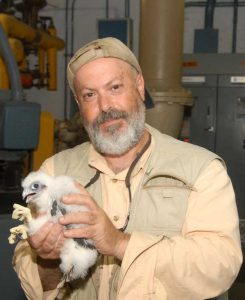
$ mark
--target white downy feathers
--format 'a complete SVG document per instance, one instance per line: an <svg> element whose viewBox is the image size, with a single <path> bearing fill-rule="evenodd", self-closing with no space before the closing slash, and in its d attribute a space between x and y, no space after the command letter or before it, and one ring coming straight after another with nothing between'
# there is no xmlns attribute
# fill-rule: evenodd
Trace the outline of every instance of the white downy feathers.
<svg viewBox="0 0 245 300"><path fill-rule="evenodd" d="M72 212L85 211L89 209L85 206L73 205L66 205L60 201L64 195L81 192L75 186L73 177L63 176L52 177L40 171L35 172L31 172L24 180L22 184L23 190L23 197L28 204L36 206L38 213L44 213L46 214L35 219L34 218L26 224L28 233L29 235L33 235L43 224L49 221L56 223L61 215ZM79 239L67 239L65 242L60 255L61 262L60 267L61 271L67 276L68 280L73 280L80 277L85 278L89 268L96 263L98 253L91 240L81 238ZM77 228L83 226L82 224L70 224L68 228Z"/></svg>

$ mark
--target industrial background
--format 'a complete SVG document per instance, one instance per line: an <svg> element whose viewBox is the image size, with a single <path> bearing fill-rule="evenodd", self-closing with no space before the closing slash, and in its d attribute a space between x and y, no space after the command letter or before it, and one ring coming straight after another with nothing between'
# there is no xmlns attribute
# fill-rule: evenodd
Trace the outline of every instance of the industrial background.
<svg viewBox="0 0 245 300"><path fill-rule="evenodd" d="M21 203L20 181L29 171L38 169L44 159L57 152L87 140L73 97L69 89L66 78L66 65L70 58L81 45L99 37L114 36L120 39L131 48L139 59L146 82L146 92L147 122L164 132L187 142L191 142L212 150L224 158L235 189L240 220L242 247L245 243L245 143L245 1L233 0L220 1L210 0L203 1L179 0L108 0L1 0L0 5L0 246L0 290L4 298L12 300L25 298L11 265L13 246L8 245L7 238L14 222L11 217L13 203ZM243 266L238 277L228 293L221 295L216 299L245 300L245 275Z"/></svg>

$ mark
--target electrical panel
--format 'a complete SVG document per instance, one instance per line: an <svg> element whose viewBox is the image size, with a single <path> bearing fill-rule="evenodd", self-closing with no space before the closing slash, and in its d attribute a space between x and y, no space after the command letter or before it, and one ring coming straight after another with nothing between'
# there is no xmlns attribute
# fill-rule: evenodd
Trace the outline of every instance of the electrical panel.
<svg viewBox="0 0 245 300"><path fill-rule="evenodd" d="M40 105L36 103L33 103L21 101L0 101L0 149L13 150L30 149L34 149L37 147L39 136L39 131Z"/></svg>
<svg viewBox="0 0 245 300"><path fill-rule="evenodd" d="M239 216L242 222L245 218L245 71L244 56L238 55L210 55L187 55L184 64L188 65L184 70L183 82L184 86L192 91L194 103L190 114L189 125L189 140L193 143L204 147L216 153L223 158L226 164L228 173L232 181L235 192Z"/></svg>
<svg viewBox="0 0 245 300"><path fill-rule="evenodd" d="M128 18L124 18L126 19L108 19L98 20L98 37L101 38L110 37L114 37L120 40L130 48L131 48L132 44L132 20Z"/></svg>

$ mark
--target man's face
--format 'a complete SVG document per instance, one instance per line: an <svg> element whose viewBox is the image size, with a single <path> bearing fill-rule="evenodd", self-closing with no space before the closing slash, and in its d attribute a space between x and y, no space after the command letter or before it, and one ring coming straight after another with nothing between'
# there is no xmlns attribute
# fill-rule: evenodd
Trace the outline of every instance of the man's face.
<svg viewBox="0 0 245 300"><path fill-rule="evenodd" d="M139 142L144 130L144 105L142 101L144 98L144 82L142 76L138 74L130 65L118 59L112 58L99 58L85 65L78 70L76 74L74 84L75 86L76 96L81 114L83 118L84 125L90 137L91 141L97 150L102 153L114 155L118 155L126 152Z"/></svg>

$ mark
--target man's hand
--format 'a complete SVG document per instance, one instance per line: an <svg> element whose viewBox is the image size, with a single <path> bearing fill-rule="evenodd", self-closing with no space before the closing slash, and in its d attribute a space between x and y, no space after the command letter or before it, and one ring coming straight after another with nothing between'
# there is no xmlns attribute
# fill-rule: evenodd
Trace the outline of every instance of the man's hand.
<svg viewBox="0 0 245 300"><path fill-rule="evenodd" d="M46 223L34 234L30 236L28 240L31 247L36 253L38 256L44 259L58 259L60 255L60 251L64 243L65 238L63 234L63 228L60 224Z"/></svg>
<svg viewBox="0 0 245 300"><path fill-rule="evenodd" d="M56 288L62 277L62 274L59 268L60 260L60 251L64 243L65 238L63 234L63 228L60 224L46 223L34 234L29 237L28 240L31 247L37 255L37 260L38 270L43 289L44 291L48 291Z"/></svg>
<svg viewBox="0 0 245 300"><path fill-rule="evenodd" d="M101 254L106 255L111 255L116 257L122 261L129 239L130 239L130 235L123 233L117 229L115 227L110 220L102 208L100 208L87 191L81 186L78 184L76 184L82 194L73 194L63 197L63 202L70 205L74 204L79 205L84 205L88 207L89 211L83 212L79 212L67 214L60 218L60 222L62 225L75 224L85 224L85 226L81 228L71 229L64 231L64 236L68 238L83 238L92 239L96 248Z"/></svg>

